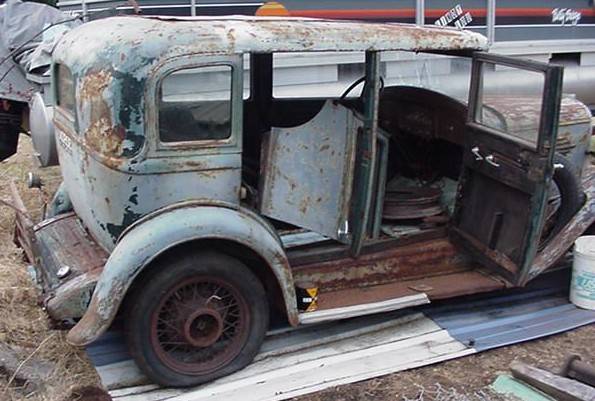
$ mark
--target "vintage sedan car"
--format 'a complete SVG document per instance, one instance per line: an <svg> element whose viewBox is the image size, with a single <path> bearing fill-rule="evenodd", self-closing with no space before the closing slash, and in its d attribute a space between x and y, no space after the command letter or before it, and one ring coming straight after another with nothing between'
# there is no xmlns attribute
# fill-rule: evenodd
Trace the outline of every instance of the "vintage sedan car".
<svg viewBox="0 0 595 401"><path fill-rule="evenodd" d="M574 240L595 221L593 171L583 166L591 131L590 110L561 90L563 67L487 54L487 41L481 34L438 27L291 18L238 17L218 18L116 17L84 24L64 36L53 53L54 120L57 149L63 180L43 221L34 224L20 205L17 215L17 238L37 272L48 311L55 320L74 322L67 339L79 347L97 340L119 315L134 359L149 378L162 385L192 386L230 373L248 364L257 353L271 322L302 325L409 307L451 297L520 286L562 261ZM329 71L329 81L323 84L314 73L300 76L300 88L275 84L284 61L294 56L315 57L323 52L360 59L360 69L351 66ZM390 68L390 59L420 56L439 60L444 70L441 89L432 86L432 80L413 86ZM519 82L514 93L500 91L502 81ZM420 75L427 64L411 63L412 76ZM355 71L356 80L339 80L345 72ZM453 76L460 68L468 72L466 80Z"/></svg>

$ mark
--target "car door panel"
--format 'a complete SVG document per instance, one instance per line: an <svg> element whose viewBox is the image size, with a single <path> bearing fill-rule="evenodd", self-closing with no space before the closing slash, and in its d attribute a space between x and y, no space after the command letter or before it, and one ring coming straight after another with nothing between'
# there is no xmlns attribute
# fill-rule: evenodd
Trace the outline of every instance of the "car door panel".
<svg viewBox="0 0 595 401"><path fill-rule="evenodd" d="M535 255L541 232L546 199L553 171L552 161L556 137L561 90L562 68L556 66L482 53L474 55L467 128L465 136L463 166L451 229L453 240L462 246L481 263L495 271L511 282L520 282L527 272ZM524 70L529 77L509 93L505 93L498 85L508 78L520 79ZM521 93L523 88L533 92L529 96Z"/></svg>

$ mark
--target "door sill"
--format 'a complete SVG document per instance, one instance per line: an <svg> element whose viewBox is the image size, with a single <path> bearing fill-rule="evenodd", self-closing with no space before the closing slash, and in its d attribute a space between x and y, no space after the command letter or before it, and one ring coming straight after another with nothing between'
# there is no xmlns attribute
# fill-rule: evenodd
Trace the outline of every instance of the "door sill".
<svg viewBox="0 0 595 401"><path fill-rule="evenodd" d="M429 299L425 293L410 295L382 301L336 308L319 310L311 312L299 313L299 320L300 324L312 324L327 321L343 319L376 313L392 311L404 308L431 303Z"/></svg>

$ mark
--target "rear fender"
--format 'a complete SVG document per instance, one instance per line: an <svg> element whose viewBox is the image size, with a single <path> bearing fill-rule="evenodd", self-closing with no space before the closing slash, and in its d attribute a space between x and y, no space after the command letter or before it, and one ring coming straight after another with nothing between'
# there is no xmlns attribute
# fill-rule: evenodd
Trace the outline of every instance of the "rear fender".
<svg viewBox="0 0 595 401"><path fill-rule="evenodd" d="M132 225L123 233L110 256L99 279L88 308L81 320L70 331L67 338L70 343L78 346L89 344L105 332L113 320L129 288L136 277L159 255L177 245L190 241L202 239L216 239L229 240L245 246L260 255L267 263L277 280L283 296L289 321L292 325L296 325L298 321L295 291L290 267L279 238L272 227L259 216L246 209L230 204L202 204L194 202L184 202L149 214Z"/></svg>

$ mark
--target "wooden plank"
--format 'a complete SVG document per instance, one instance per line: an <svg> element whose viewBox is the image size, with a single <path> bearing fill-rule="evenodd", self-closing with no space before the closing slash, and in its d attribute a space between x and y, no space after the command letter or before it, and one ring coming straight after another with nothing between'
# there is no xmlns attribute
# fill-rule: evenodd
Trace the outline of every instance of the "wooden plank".
<svg viewBox="0 0 595 401"><path fill-rule="evenodd" d="M589 386L574 380L559 376L545 370L534 367L520 362L516 362L511 365L511 370L514 377L527 383L552 396L560 401L595 401L595 388Z"/></svg>

